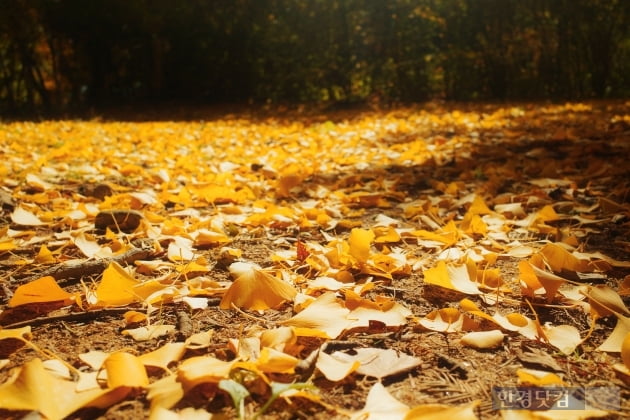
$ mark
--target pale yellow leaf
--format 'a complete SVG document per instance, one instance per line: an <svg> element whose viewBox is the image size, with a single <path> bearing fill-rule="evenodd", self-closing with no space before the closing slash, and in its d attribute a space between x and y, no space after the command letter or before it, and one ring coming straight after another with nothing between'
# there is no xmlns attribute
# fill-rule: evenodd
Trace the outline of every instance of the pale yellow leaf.
<svg viewBox="0 0 630 420"><path fill-rule="evenodd" d="M468 294L480 294L481 292L475 282L471 281L467 268L465 264L457 265L449 263L448 265L445 261L438 261L437 265L433 268L424 271L424 281L429 284L433 284L453 290Z"/></svg>
<svg viewBox="0 0 630 420"><path fill-rule="evenodd" d="M408 406L395 399L380 382L376 382L371 388L368 394L364 408L351 416L351 420L403 420L410 410Z"/></svg>
<svg viewBox="0 0 630 420"><path fill-rule="evenodd" d="M356 370L360 366L360 362L355 360L349 361L340 360L332 355L320 351L315 365L320 372L329 380L335 382L342 380Z"/></svg>
<svg viewBox="0 0 630 420"><path fill-rule="evenodd" d="M360 374L381 379L389 376L398 374L412 369L420 365L422 361L420 358L414 357L393 349L367 348L357 348L350 354L338 351L331 354L335 359L347 362L359 361L360 365L355 371Z"/></svg>
<svg viewBox="0 0 630 420"><path fill-rule="evenodd" d="M446 419L467 420L477 420L476 409L481 402L477 400L470 403L457 406L451 406L443 404L425 404L414 407L410 410L404 418L404 420L442 420Z"/></svg>
<svg viewBox="0 0 630 420"><path fill-rule="evenodd" d="M617 323L613 331L608 337L596 350L610 352L620 352L622 348L622 345L625 339L630 332L630 317L626 317L622 315L618 315L617 318L618 318Z"/></svg>
<svg viewBox="0 0 630 420"><path fill-rule="evenodd" d="M478 349L487 349L499 347L503 342L505 335L499 330L492 330L486 331L470 332L464 335L460 340L462 344L471 347Z"/></svg>
<svg viewBox="0 0 630 420"><path fill-rule="evenodd" d="M22 207L16 207L11 215L11 219L13 223L24 226L40 226L46 224L38 218L36 215Z"/></svg>
<svg viewBox="0 0 630 420"><path fill-rule="evenodd" d="M582 341L580 334L578 329L570 325L548 326L544 325L543 328L546 337L549 343L566 355L570 355Z"/></svg>
<svg viewBox="0 0 630 420"><path fill-rule="evenodd" d="M135 341L145 341L160 337L172 333L175 329L174 325L161 324L155 325L145 326L133 329L127 329L122 331L122 334L131 336Z"/></svg>
<svg viewBox="0 0 630 420"><path fill-rule="evenodd" d="M77 392L75 382L58 378L47 372L41 360L36 358L23 364L18 374L11 380L0 385L0 408L11 410L34 411L39 412L49 420L61 420L80 408L90 405L97 398L105 394L105 390L99 389Z"/></svg>
<svg viewBox="0 0 630 420"><path fill-rule="evenodd" d="M331 338L335 338L339 336L343 330L347 329L352 322L346 318L350 312L336 297L334 293L329 292L320 296L305 309L291 318L287 320L280 322L281 325L313 329L323 331Z"/></svg>

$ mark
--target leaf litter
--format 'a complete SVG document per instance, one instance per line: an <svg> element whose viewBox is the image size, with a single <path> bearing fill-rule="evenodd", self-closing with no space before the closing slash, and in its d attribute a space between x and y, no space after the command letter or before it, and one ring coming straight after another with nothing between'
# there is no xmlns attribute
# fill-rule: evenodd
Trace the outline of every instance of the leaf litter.
<svg viewBox="0 0 630 420"><path fill-rule="evenodd" d="M332 418L409 419L432 418L619 418L630 409L630 312L627 305L630 287L630 172L627 168L630 144L630 103L548 104L434 106L332 114L302 112L245 113L206 120L174 122L47 121L2 123L0 262L3 300L0 316L0 406L4 418L20 418L31 410L49 419L74 418ZM492 386L613 386L620 389L618 407L590 405L587 410L565 411L495 410L492 405ZM64 391L53 398L51 388Z"/></svg>

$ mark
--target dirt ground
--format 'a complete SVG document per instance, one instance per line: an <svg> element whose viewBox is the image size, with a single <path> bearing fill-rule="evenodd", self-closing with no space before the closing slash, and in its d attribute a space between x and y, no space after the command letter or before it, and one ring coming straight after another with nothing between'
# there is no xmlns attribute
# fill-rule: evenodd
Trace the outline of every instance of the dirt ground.
<svg viewBox="0 0 630 420"><path fill-rule="evenodd" d="M372 195L386 198L390 206L350 201L342 222L329 233L347 238L353 226L370 227L380 213L417 227L422 221L408 217L404 205L415 199L457 200L440 186L459 183L459 197L474 191L483 195L491 209L499 197L538 197L561 213L595 205L601 196L621 205L615 217L606 217L587 229L571 218L549 222L555 229L580 229L580 251L598 252L620 261L630 261L630 103L593 103L585 110L545 104L495 105L485 107L478 104L427 107L401 111L401 116L422 111L439 115L472 112L489 115L499 109L522 109L524 113L504 116L508 124L495 125L488 123L418 125L415 130L377 139L403 149L420 137L441 153L423 164L400 162L396 164L367 165L332 173L313 173L301 181L301 190L275 201L289 206L312 198L309 192L321 186L331 189L367 187ZM431 403L458 405L480 400L474 412L481 419L503 418L492 406L491 387L518 385L517 369L528 368L554 372L572 386L615 386L621 388L621 409L607 418L622 418L630 412L630 389L626 379L611 367L620 361L619 354L596 351L615 327L615 317L600 318L592 335L568 356L541 340L532 340L511 332L497 349L478 350L460 344L464 331L448 333L423 329L413 320L402 326L348 331L328 343L326 351L366 348L392 349L422 359L419 366L381 380L393 397L410 407ZM227 340L238 339L259 328L271 328L296 314L290 303L266 311L220 309L221 296L209 297L206 309L192 309L181 302L166 302L153 322L176 325L176 331L156 339L141 342L120 333L126 326L122 314L129 309L142 310L141 302L84 312L74 308L35 309L7 308L8 301L17 287L50 267L22 264L36 256L40 246L25 246L0 254L0 277L4 290L0 308L7 312L0 321L6 329L30 324L33 344L80 368L79 355L92 350L111 352L121 349L139 355L198 332L212 330L214 339L207 349L187 352L186 358L205 353L226 361L235 358ZM292 374L270 374L279 382L313 381L323 405L306 399L276 400L259 419L342 419L364 407L368 391L379 379L353 374L333 383L311 366ZM230 247L242 250L241 259L272 268L278 266L272 256L280 249L289 250L297 240L325 245L328 240L320 226L304 227L269 223L260 227L237 226L229 231ZM455 307L466 296L482 307L488 306L480 298L426 284L422 268L387 279L377 279L375 287L366 296L386 295L403 304L419 319L438 308ZM84 408L68 417L74 419L147 419L150 404L143 390L106 409ZM204 408L216 418L237 418L229 395L201 385L188 393L173 409L189 407ZM581 307L532 301L542 324L574 325L584 338L590 327L590 317ZM494 265L515 293L497 306L500 311L533 316L518 287L519 257L501 256ZM331 114L279 113L272 124L290 124L292 118L308 127L328 121L339 124L379 117L379 112L362 110ZM40 192L26 189L23 178L2 187L13 199L4 198L0 223L15 230L25 229L12 222L11 215L23 196ZM15 350L3 344L1 357L10 360L0 372L0 383L6 383L18 367L41 354L27 347ZM229 282L231 278L219 247L209 246L195 250L211 264L210 279ZM607 285L617 290L630 273L627 267L615 267L580 282ZM251 397L246 400L245 412L252 416L270 395L259 379L248 382ZM420 246L409 237L397 245L409 255L422 259L425 267L437 260L438 252ZM100 272L58 280L61 287L70 292L84 290L80 283L98 282ZM515 231L507 234L539 250L546 241L556 241L548 233L530 232L528 238ZM527 183L533 178L571 179L572 186L545 188ZM325 343L324 339L302 337L301 361ZM54 186L61 192L92 184L79 178ZM1 410L0 417L8 419L37 418L23 411ZM64 228L45 225L37 228L39 235L56 232ZM461 220L463 209L445 210L453 220ZM65 257L82 257L71 245L64 250ZM142 259L168 260L163 252ZM148 370L152 381L162 376L163 372ZM162 203L162 215L172 211L168 204ZM134 184L130 186L142 191L148 185ZM476 245L485 241L483 237L472 238ZM387 181L395 182L395 197ZM93 228L92 233L100 238L104 233ZM358 282L370 277L357 273ZM211 205L201 213L217 211ZM462 146L461 137L473 140ZM121 182L108 175L105 181ZM259 162L251 162L254 172ZM627 306L630 296L622 296ZM379 251L386 245L374 244ZM5 159L12 156L5 148ZM97 205L102 200L90 197Z"/></svg>

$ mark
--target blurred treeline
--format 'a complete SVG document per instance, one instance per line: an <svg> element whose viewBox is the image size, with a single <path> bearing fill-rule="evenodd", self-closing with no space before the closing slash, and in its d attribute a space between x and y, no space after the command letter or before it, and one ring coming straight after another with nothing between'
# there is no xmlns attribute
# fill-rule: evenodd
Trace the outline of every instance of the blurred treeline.
<svg viewBox="0 0 630 420"><path fill-rule="evenodd" d="M171 102L186 103L299 102L336 103L419 101L437 98L461 100L558 99L624 97L630 93L630 0L139 0L0 0L0 111L80 109L84 107Z"/></svg>

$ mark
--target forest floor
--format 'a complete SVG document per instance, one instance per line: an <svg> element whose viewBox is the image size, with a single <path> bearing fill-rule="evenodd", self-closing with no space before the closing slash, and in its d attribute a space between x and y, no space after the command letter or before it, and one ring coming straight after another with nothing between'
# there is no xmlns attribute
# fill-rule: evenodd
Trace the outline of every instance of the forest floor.
<svg viewBox="0 0 630 420"><path fill-rule="evenodd" d="M459 419L624 418L630 410L630 101L556 104L427 104L390 110L342 110L323 112L275 109L231 113L178 112L166 119L136 114L132 118L0 123L0 410L1 418L93 419L257 418L266 419L415 419L455 417ZM538 410L516 410L528 403L512 390L525 391ZM566 396L572 396L570 411L560 409Z"/></svg>

